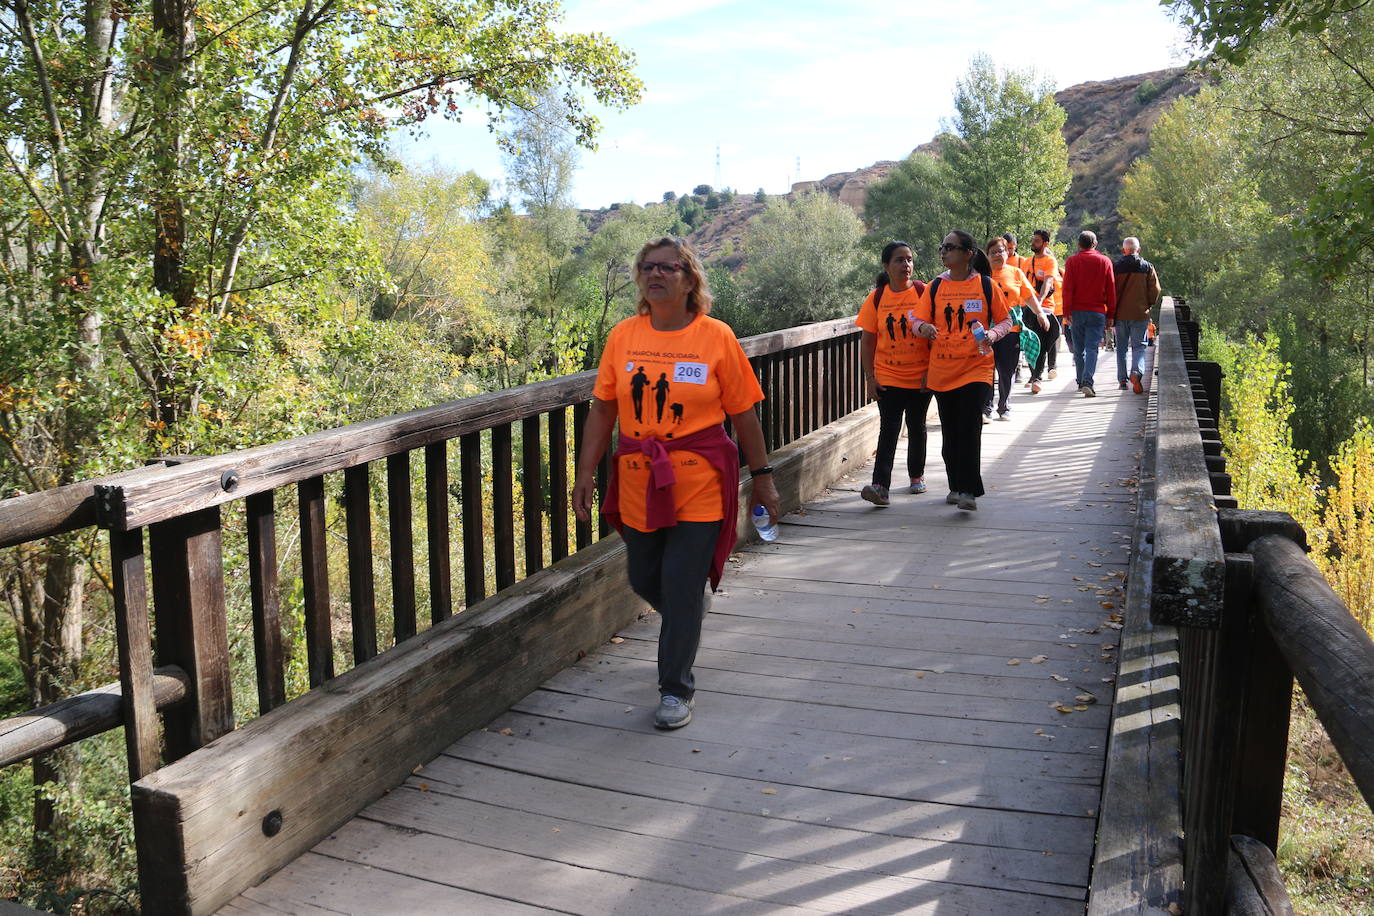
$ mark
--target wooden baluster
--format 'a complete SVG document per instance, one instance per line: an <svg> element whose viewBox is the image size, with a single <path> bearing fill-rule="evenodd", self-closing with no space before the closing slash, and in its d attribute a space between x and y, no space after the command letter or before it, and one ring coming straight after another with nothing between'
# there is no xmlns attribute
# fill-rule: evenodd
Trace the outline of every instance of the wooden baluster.
<svg viewBox="0 0 1374 916"><path fill-rule="evenodd" d="M769 420L768 427L768 446L770 452L782 446L783 384L778 356L770 353L765 359L766 394Z"/></svg>
<svg viewBox="0 0 1374 916"><path fill-rule="evenodd" d="M425 447L425 487L431 621L433 625L452 615L451 559L451 534L448 499L447 442L438 442Z"/></svg>
<svg viewBox="0 0 1374 916"><path fill-rule="evenodd" d="M388 520L391 560L391 587L395 643L400 642L415 635L417 631L417 621L413 534L413 509L409 451L387 457Z"/></svg>
<svg viewBox="0 0 1374 916"><path fill-rule="evenodd" d="M353 653L355 665L374 657L377 653L375 590L373 576L369 480L368 465L360 464L344 470L344 496L352 631Z"/></svg>
<svg viewBox="0 0 1374 916"><path fill-rule="evenodd" d="M548 413L551 561L556 562L568 556L568 521L570 506L570 498L568 476L568 457L566 427L567 408L559 408Z"/></svg>
<svg viewBox="0 0 1374 916"><path fill-rule="evenodd" d="M234 722L227 636L219 508L205 509L149 526L157 639L157 666L178 665L186 672L191 686L188 701L167 712L165 719L167 758L175 761L233 729Z"/></svg>
<svg viewBox="0 0 1374 916"><path fill-rule="evenodd" d="M511 425L507 423L492 428L493 496L495 572L497 590L504 589L515 582L514 509L513 501L514 489L512 438Z"/></svg>
<svg viewBox="0 0 1374 916"><path fill-rule="evenodd" d="M247 541L259 710L262 715L286 702L285 675L281 633L279 587L275 535L274 491L270 490L245 498Z"/></svg>
<svg viewBox="0 0 1374 916"><path fill-rule="evenodd" d="M143 532L141 528L126 532L110 531L111 567L125 732L125 740L130 782L135 782L159 767L161 741L152 682L152 643L149 622L144 557Z"/></svg>
<svg viewBox="0 0 1374 916"><path fill-rule="evenodd" d="M464 554L464 581L465 605L471 607L486 596L482 486L480 433L475 432L462 435L460 439L460 481L462 501L462 523Z"/></svg>
<svg viewBox="0 0 1374 916"><path fill-rule="evenodd" d="M540 428L540 417L536 415L522 419L521 484L523 503L524 574L528 576L544 567L543 542L543 520L544 504L542 454Z"/></svg>
<svg viewBox="0 0 1374 916"><path fill-rule="evenodd" d="M298 483L305 627L309 681L311 688L316 687L335 676L327 554L326 509L323 477L314 477Z"/></svg>
<svg viewBox="0 0 1374 916"><path fill-rule="evenodd" d="M580 458L583 448L583 434L587 416L589 412L589 405L586 401L574 406L574 467ZM580 550L592 543L592 530L590 521L583 521L579 519L575 521L575 549ZM603 492L598 488L598 497L602 496ZM597 509L594 500L593 513Z"/></svg>
<svg viewBox="0 0 1374 916"><path fill-rule="evenodd" d="M598 493L605 494L609 485L611 463L614 447L608 449L597 466L596 475L596 487ZM612 529L604 514L600 514L599 507L595 514L597 524L597 538L601 539L609 535Z"/></svg>
<svg viewBox="0 0 1374 916"><path fill-rule="evenodd" d="M788 408L789 416L787 445L803 436L803 413L805 380L802 361L802 354L796 349L792 349L787 356L789 384Z"/></svg>

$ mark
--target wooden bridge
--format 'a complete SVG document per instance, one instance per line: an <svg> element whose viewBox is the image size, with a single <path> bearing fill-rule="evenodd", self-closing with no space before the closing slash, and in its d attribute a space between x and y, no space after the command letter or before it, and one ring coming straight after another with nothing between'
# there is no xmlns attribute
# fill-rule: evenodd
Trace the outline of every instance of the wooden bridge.
<svg viewBox="0 0 1374 916"><path fill-rule="evenodd" d="M147 912L310 913L1226 913L1284 901L1274 866L1291 671L1296 671L1368 798L1374 797L1374 704L1344 701L1374 694L1374 647L1301 553L1302 531L1285 516L1235 510L1215 429L1221 375L1195 357L1196 324L1166 299L1151 396L1112 391L1087 401L1062 384L1014 399L1014 422L985 426L983 469L990 488L975 514L944 504L938 426L931 428L930 494L897 494L885 510L858 500L877 423L858 386L856 334L847 320L791 329L744 342L767 392L763 421L788 514L778 542L743 546L708 616L698 663L698 716L684 731L653 731L655 619L627 589L618 539L568 520L568 412L578 429L592 382L588 373L214 458L198 459L0 503L0 546L96 524L109 530L120 642L121 684L0 724L0 765L124 724L129 755L143 902ZM299 523L310 690L286 701L276 532L288 500ZM235 723L226 638L225 564L251 580L259 716ZM348 571L328 569L326 500L342 499ZM226 558L224 518L224 505L242 506L243 556ZM353 668L335 676L334 633L351 632ZM374 496L367 463L386 460L386 487ZM329 595L347 581L346 623ZM376 596L378 554L391 602ZM462 550L450 542L456 501ZM453 481L447 441L460 441Z"/></svg>

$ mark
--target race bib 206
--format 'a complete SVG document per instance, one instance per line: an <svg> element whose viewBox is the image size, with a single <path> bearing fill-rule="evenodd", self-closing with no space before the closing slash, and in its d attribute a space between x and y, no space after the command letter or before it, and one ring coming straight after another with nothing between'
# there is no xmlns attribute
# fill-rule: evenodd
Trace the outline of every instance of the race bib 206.
<svg viewBox="0 0 1374 916"><path fill-rule="evenodd" d="M708 371L708 364L689 362L677 362L674 368L673 382L703 385L707 383Z"/></svg>

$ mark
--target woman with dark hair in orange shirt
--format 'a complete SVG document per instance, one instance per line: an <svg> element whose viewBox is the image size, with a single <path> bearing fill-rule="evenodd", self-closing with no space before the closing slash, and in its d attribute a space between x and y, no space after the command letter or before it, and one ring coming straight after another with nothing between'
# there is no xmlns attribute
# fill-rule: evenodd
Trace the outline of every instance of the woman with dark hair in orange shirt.
<svg viewBox="0 0 1374 916"><path fill-rule="evenodd" d="M854 324L862 328L861 361L868 397L878 401L880 427L871 483L862 488L861 497L878 506L888 506L891 471L904 418L908 429L908 469L911 493L925 493L926 417L933 393L924 384L929 361L929 340L914 333L914 324L925 283L914 279L913 254L909 243L891 240L881 251L882 269L874 289L865 300Z"/></svg>
<svg viewBox="0 0 1374 916"><path fill-rule="evenodd" d="M950 490L945 501L967 511L977 510L976 498L984 493L980 467L981 457L982 410L991 392L994 370L991 346L1011 332L1011 320L1002 293L992 279L988 258L968 232L957 230L946 235L939 254L947 270L927 286L918 315L917 333L932 341L927 385L934 391L941 423L942 449Z"/></svg>

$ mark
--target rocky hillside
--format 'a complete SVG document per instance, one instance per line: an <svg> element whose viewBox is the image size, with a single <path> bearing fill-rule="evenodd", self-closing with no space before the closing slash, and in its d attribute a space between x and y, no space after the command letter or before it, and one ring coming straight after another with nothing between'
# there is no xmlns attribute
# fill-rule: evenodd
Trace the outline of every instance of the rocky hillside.
<svg viewBox="0 0 1374 916"><path fill-rule="evenodd" d="M1131 162L1148 150L1149 131L1163 109L1179 97L1198 91L1197 78L1182 67L1104 81L1083 83L1057 92L1055 98L1068 114L1063 133L1068 146L1072 181L1066 200L1066 223L1060 230L1060 238L1071 239L1082 227L1096 230L1110 250L1120 239L1117 205L1122 179ZM765 207L750 194L741 194L712 212L712 217L690 235L690 239L709 261L736 267L746 224ZM883 161L858 170L833 174L819 180L795 183L789 195L824 190L861 213L868 186L886 176L897 162ZM916 148L921 151L934 150L933 141Z"/></svg>

